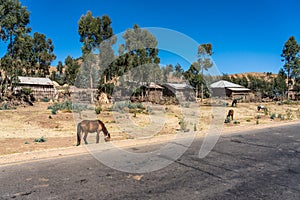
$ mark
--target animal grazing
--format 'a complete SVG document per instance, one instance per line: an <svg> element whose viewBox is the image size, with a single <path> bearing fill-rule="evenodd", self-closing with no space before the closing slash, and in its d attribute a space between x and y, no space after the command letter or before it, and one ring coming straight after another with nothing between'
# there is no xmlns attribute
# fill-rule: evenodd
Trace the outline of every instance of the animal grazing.
<svg viewBox="0 0 300 200"><path fill-rule="evenodd" d="M107 129L102 121L98 120L84 120L77 124L77 146L80 145L81 141L81 132L85 133L83 137L85 144L88 144L87 139L86 141L88 133L97 132L96 139L96 143L99 143L99 137L100 131L102 131L104 135L104 138L105 142L110 141L110 135Z"/></svg>
<svg viewBox="0 0 300 200"><path fill-rule="evenodd" d="M232 121L233 120L234 110L230 109L228 112L227 117L228 118L230 119L230 117Z"/></svg>
<svg viewBox="0 0 300 200"><path fill-rule="evenodd" d="M259 105L257 108L258 111L262 110L267 111L268 110L265 106Z"/></svg>
<svg viewBox="0 0 300 200"><path fill-rule="evenodd" d="M232 105L230 106L234 107L235 106L236 108L237 104L237 99L235 99L232 101Z"/></svg>

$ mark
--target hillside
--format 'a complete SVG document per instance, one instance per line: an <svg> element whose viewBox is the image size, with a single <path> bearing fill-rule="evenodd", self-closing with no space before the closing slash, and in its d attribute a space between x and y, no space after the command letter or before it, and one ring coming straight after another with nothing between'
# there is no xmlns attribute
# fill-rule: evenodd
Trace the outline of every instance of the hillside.
<svg viewBox="0 0 300 200"><path fill-rule="evenodd" d="M242 78L244 75L249 81L248 77L250 76L254 76L253 77L262 79L266 80L270 80L272 78L276 78L277 76L277 74L273 74L269 72L244 72L246 73L231 74L227 75L232 78L232 77L235 78Z"/></svg>

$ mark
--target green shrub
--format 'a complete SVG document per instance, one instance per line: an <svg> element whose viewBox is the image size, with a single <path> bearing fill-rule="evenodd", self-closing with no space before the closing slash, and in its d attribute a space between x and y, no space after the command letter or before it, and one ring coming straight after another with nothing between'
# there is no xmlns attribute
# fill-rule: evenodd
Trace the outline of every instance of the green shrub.
<svg viewBox="0 0 300 200"><path fill-rule="evenodd" d="M39 143L47 142L46 141L46 137L45 139L43 135L42 137L38 138L36 138L35 137L34 142Z"/></svg>
<svg viewBox="0 0 300 200"><path fill-rule="evenodd" d="M43 102L49 102L51 100L49 98L45 97L40 100Z"/></svg>
<svg viewBox="0 0 300 200"><path fill-rule="evenodd" d="M185 117L181 117L179 121L180 129L183 131L185 131L187 127L187 123L184 118Z"/></svg>
<svg viewBox="0 0 300 200"><path fill-rule="evenodd" d="M22 88L22 93L26 95L29 95L33 92L31 88L22 87L24 88Z"/></svg>
<svg viewBox="0 0 300 200"><path fill-rule="evenodd" d="M226 117L225 121L223 122L226 123L230 123L231 121L230 117Z"/></svg>
<svg viewBox="0 0 300 200"><path fill-rule="evenodd" d="M240 124L240 122L239 121L235 121L232 123L236 124Z"/></svg>
<svg viewBox="0 0 300 200"><path fill-rule="evenodd" d="M270 115L270 117L272 120L275 119L276 115L277 114L273 113Z"/></svg>
<svg viewBox="0 0 300 200"><path fill-rule="evenodd" d="M279 113L277 117L282 120L284 120L284 115L280 114Z"/></svg>
<svg viewBox="0 0 300 200"><path fill-rule="evenodd" d="M56 115L58 110L58 108L56 107L54 107L51 109L51 113L54 115Z"/></svg>
<svg viewBox="0 0 300 200"><path fill-rule="evenodd" d="M287 109L286 112L287 119L290 120L292 119L292 110L291 109Z"/></svg>
<svg viewBox="0 0 300 200"><path fill-rule="evenodd" d="M100 114L102 110L101 106L97 106L95 109L96 114Z"/></svg>

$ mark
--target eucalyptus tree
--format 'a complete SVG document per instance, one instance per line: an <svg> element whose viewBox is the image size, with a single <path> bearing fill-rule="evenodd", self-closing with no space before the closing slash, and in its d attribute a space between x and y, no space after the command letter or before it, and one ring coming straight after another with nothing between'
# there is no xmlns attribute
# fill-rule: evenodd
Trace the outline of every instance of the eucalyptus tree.
<svg viewBox="0 0 300 200"><path fill-rule="evenodd" d="M178 78L181 78L183 75L184 71L182 67L178 62L175 66L175 71L173 73L174 76Z"/></svg>
<svg viewBox="0 0 300 200"><path fill-rule="evenodd" d="M203 81L203 77L200 72L201 69L200 64L199 62L193 62L190 66L188 70L184 72L184 78L189 81L190 85L196 88L196 98L198 95L198 90L199 86Z"/></svg>
<svg viewBox="0 0 300 200"><path fill-rule="evenodd" d="M79 71L80 65L79 66L78 60L74 59L70 56L67 56L67 57L64 62L65 62L65 70L66 82L70 85L74 85L77 75Z"/></svg>
<svg viewBox="0 0 300 200"><path fill-rule="evenodd" d="M35 59L35 76L44 77L48 76L49 74L49 68L52 61L56 59L56 57L53 52L54 50L54 45L51 39L49 37L47 40L46 35L39 33L35 32L33 38L33 51Z"/></svg>
<svg viewBox="0 0 300 200"><path fill-rule="evenodd" d="M274 94L277 96L283 96L281 97L285 96L285 94L288 89L286 82L287 76L283 68L282 67L279 71L277 76L274 80Z"/></svg>
<svg viewBox="0 0 300 200"><path fill-rule="evenodd" d="M300 66L299 58L300 46L297 42L294 36L291 36L286 42L284 45L281 56L284 63L283 68L286 72L287 73L288 85L288 92L293 84L292 79L299 72Z"/></svg>
<svg viewBox="0 0 300 200"><path fill-rule="evenodd" d="M104 84L106 81L107 74L110 74L110 70L109 65L113 62L114 58L114 54L112 46L116 42L116 38L113 37L113 30L111 26L112 21L106 14L101 17L94 17L91 11L87 11L86 15L82 15L78 23L78 31L80 38L80 42L83 43L82 50L83 56L83 63L81 68L79 74L84 80L90 78L90 87L94 89L102 78ZM98 51L98 55L94 55L97 53Z"/></svg>
<svg viewBox="0 0 300 200"><path fill-rule="evenodd" d="M208 43L206 44L200 44L198 47L198 64L199 62L202 77L201 88L201 101L203 100L204 82L204 70L206 70L206 71L213 66L212 59L211 61L211 57L213 53L212 48L212 44ZM197 88L196 89L197 91Z"/></svg>
<svg viewBox="0 0 300 200"><path fill-rule="evenodd" d="M126 71L134 69L132 72L135 80L139 82L149 82L150 78L156 74L153 72L151 76L151 70L155 70L160 62L158 55L158 50L157 45L158 43L154 35L147 30L140 28L136 23L133 28L134 29L129 29L122 35L125 40L125 51L128 55L127 60L127 67Z"/></svg>
<svg viewBox="0 0 300 200"><path fill-rule="evenodd" d="M2 42L8 42L7 47L7 51L1 60L1 67L4 72L6 77L10 77L12 80L21 72L20 65L20 61L16 59L16 55L14 43L16 38L25 34L32 30L27 26L29 23L29 12L26 7L21 5L21 3L17 0L0 0L0 37Z"/></svg>

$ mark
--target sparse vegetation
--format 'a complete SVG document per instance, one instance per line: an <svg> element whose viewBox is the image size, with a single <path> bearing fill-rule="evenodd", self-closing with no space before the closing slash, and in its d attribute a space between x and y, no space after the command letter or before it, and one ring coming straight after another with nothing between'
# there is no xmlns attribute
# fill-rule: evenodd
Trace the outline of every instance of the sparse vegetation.
<svg viewBox="0 0 300 200"><path fill-rule="evenodd" d="M42 143L47 141L45 137L44 139L44 136L43 136L39 138L35 138L34 141L36 143Z"/></svg>
<svg viewBox="0 0 300 200"><path fill-rule="evenodd" d="M286 115L288 120L291 120L293 115L292 112L292 110L291 109L287 109L286 111Z"/></svg>
<svg viewBox="0 0 300 200"><path fill-rule="evenodd" d="M223 122L226 123L230 123L231 121L230 117L226 117L225 121Z"/></svg>
<svg viewBox="0 0 300 200"><path fill-rule="evenodd" d="M279 113L277 117L282 120L284 120L284 114L283 116L280 112L280 115Z"/></svg>
<svg viewBox="0 0 300 200"><path fill-rule="evenodd" d="M95 111L97 115L101 113L102 109L101 105L100 105L96 107L95 110Z"/></svg>
<svg viewBox="0 0 300 200"><path fill-rule="evenodd" d="M184 118L185 117L181 117L179 120L180 130L182 131L186 131L187 127L187 123Z"/></svg>
<svg viewBox="0 0 300 200"><path fill-rule="evenodd" d="M276 114L274 113L273 112L270 116L270 119L274 120L276 118Z"/></svg>

